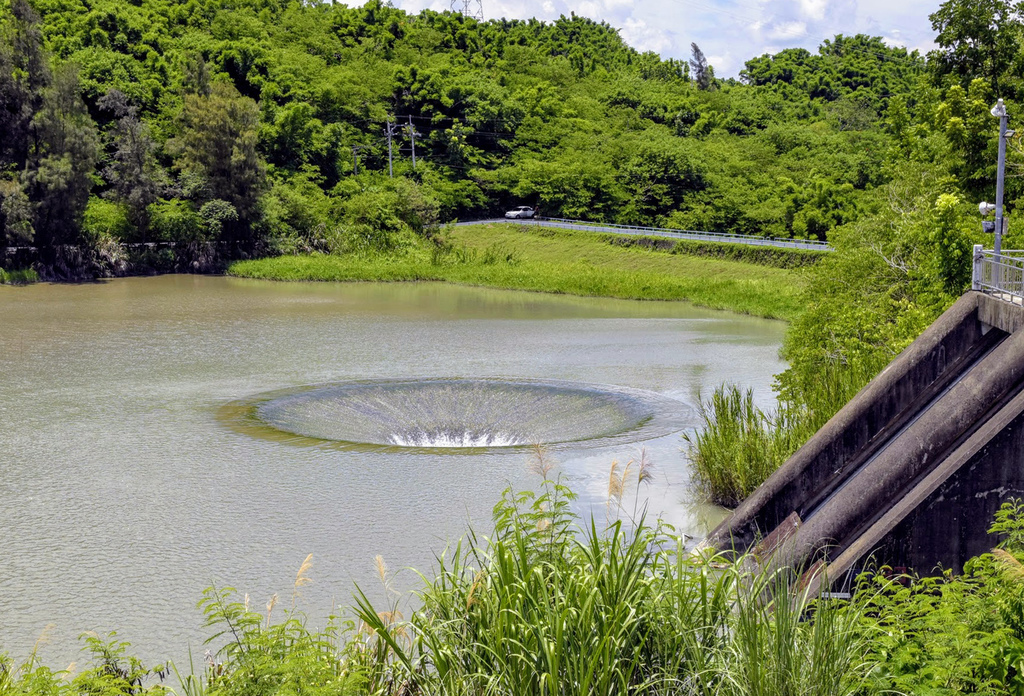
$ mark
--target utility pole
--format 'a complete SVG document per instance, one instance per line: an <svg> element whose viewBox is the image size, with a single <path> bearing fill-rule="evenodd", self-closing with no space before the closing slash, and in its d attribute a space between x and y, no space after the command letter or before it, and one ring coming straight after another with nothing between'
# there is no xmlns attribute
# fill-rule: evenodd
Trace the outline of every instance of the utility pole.
<svg viewBox="0 0 1024 696"><path fill-rule="evenodd" d="M997 258L1001 255L1001 245L1004 222L1003 206L1004 190L1005 163L1007 128L1007 112L1003 99L999 99L991 111L992 115L1000 119L998 154L995 223L994 253Z"/></svg>
<svg viewBox="0 0 1024 696"><path fill-rule="evenodd" d="M392 140L394 133L394 124L388 119L386 128L386 132L388 143L389 165L389 176L393 179L393 163L392 144Z"/></svg>
<svg viewBox="0 0 1024 696"><path fill-rule="evenodd" d="M411 139L412 164L414 170L416 167L416 159L415 140L417 133L412 122L412 116L409 114L407 130Z"/></svg>

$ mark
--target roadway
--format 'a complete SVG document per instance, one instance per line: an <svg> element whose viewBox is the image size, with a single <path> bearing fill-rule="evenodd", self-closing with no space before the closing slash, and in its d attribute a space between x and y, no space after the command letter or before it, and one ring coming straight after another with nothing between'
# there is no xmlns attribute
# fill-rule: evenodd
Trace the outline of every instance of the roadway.
<svg viewBox="0 0 1024 696"><path fill-rule="evenodd" d="M607 223L596 223L574 220L547 218L519 219L493 218L473 221L456 222L454 226L500 223L594 232L611 234L670 238L684 240L740 244L754 246L812 250L819 251L833 251L829 243L813 240L803 240L757 237L701 231L692 231L647 227L619 225Z"/></svg>

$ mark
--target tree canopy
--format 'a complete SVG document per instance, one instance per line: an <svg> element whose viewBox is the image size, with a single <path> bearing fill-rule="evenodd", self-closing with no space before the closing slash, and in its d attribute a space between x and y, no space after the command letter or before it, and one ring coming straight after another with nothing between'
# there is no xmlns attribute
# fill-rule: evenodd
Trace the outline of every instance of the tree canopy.
<svg viewBox="0 0 1024 696"><path fill-rule="evenodd" d="M0 245L95 245L105 241L223 242L242 254L318 248L326 229L351 229L352 198L414 191L439 220L490 215L516 204L532 204L545 215L756 235L828 239L834 229L878 208L878 189L891 180L895 161L942 156L953 162L972 194L986 189L994 133L977 107L1014 71L997 61L976 76L969 67L984 48L993 20L1017 26L1017 14L994 3L990 19L972 4L949 1L933 16L941 49L928 59L865 35L827 39L816 53L794 48L748 60L739 80L720 79L695 43L691 62L632 50L610 25L573 15L548 23L535 20L477 20L449 12L407 13L376 0L356 8L328 2L172 0L1 0L0 16ZM392 131L395 180L388 180L388 126ZM911 151L909 144L927 141L943 153ZM1016 50L1016 32L999 29Z"/></svg>

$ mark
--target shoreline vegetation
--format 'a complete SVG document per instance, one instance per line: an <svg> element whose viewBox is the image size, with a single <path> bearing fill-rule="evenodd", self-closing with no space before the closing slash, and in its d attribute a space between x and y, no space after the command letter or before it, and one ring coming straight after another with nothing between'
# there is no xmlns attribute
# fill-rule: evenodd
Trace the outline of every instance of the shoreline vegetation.
<svg viewBox="0 0 1024 696"><path fill-rule="evenodd" d="M118 264L169 266L179 271L216 270L228 260L310 252L350 253L349 244L377 243L405 228L418 233L442 220L489 218L526 203L550 217L771 237L828 241L833 231L874 211L878 189L894 178L886 156L891 146L913 137L920 122L931 122L934 98L921 98L929 64L919 52L890 46L880 37L836 35L813 52L798 48L748 59L736 78L719 79L696 43L688 61L635 50L613 26L571 13L555 20L482 20L447 11L408 12L379 0L357 6L260 0L128 3L105 0L0 0L0 250L38 249L35 269L47 280L85 280L121 273ZM133 254L130 245L175 245L183 255ZM958 101L949 122L968 121ZM211 259L209 245L233 250ZM1017 186L1010 182L1006 197L1011 206Z"/></svg>
<svg viewBox="0 0 1024 696"><path fill-rule="evenodd" d="M849 601L807 592L802 570L759 570L759 559L693 551L669 526L647 520L638 501L651 464L643 460L611 468L605 520L582 519L570 510L574 493L551 475L551 462L540 449L530 468L545 478L535 491L505 491L494 511L494 533L484 538L472 532L442 554L416 593L404 596L391 589L393 574L381 555L375 559L383 603L375 603L357 587L353 605L331 617L323 629L310 628L300 607L302 588L314 580L315 561L311 553L301 564L290 592L255 602L232 587L207 588L197 606L204 616L209 651L199 664L144 666L117 634L82 636L91 664L82 671L53 671L30 656L21 665L0 654L0 693L4 696L125 696L145 693L190 696L253 696L277 694L406 696L494 694L498 696L605 695L777 696L782 693L845 696L897 693L1020 693L1024 680L1019 664L1024 651L1024 568L1018 559L1024 548L1024 505L1014 500L1001 508L991 529L1005 539L993 552L972 560L962 577L912 578L878 567L860 576Z"/></svg>
<svg viewBox="0 0 1024 696"><path fill-rule="evenodd" d="M39 281L39 274L34 270L30 268L26 269L16 269L6 270L0 267L0 285L28 285Z"/></svg>
<svg viewBox="0 0 1024 696"><path fill-rule="evenodd" d="M734 260L724 244L695 244L691 242L663 244L666 240L647 238L623 240L618 236L500 224L486 224L450 228L441 237L407 244L401 251L294 255L233 262L227 269L230 276L287 281L443 281L461 284L565 294L644 300L687 301L696 305L773 319L792 320L800 311L799 297L804 283L800 267L814 262L822 253L775 250Z"/></svg>

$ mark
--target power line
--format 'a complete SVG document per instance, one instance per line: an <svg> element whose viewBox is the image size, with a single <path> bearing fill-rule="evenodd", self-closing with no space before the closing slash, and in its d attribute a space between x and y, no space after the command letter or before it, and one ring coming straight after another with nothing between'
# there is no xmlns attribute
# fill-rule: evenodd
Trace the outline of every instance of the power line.
<svg viewBox="0 0 1024 696"><path fill-rule="evenodd" d="M702 9L716 15L730 17L749 25L755 24L761 21L760 17L755 19L750 15L744 15L708 5L694 0L670 0L675 4ZM908 52L906 56L896 56L885 54L865 48L855 47L846 47L846 50L873 56L882 60L912 64L916 64L906 47L898 47ZM806 27L798 32L784 32L780 38L787 40L795 40L803 38L812 38L812 34ZM755 9L748 5L743 5L750 9Z"/></svg>
<svg viewBox="0 0 1024 696"><path fill-rule="evenodd" d="M453 12L460 13L466 17L475 19L481 22L484 22L483 0L450 0L450 7Z"/></svg>

